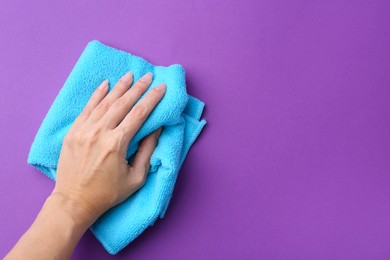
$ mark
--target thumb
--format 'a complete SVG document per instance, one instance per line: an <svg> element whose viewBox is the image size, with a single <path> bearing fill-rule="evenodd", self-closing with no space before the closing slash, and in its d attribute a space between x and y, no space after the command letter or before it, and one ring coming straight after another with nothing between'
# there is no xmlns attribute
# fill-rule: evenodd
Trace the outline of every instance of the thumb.
<svg viewBox="0 0 390 260"><path fill-rule="evenodd" d="M147 136L142 140L139 148L135 156L131 169L132 173L129 177L133 179L132 182L137 181L142 185L146 179L146 176L149 170L150 166L150 159L153 153L158 141L160 135L162 130L162 126L160 128L153 132Z"/></svg>

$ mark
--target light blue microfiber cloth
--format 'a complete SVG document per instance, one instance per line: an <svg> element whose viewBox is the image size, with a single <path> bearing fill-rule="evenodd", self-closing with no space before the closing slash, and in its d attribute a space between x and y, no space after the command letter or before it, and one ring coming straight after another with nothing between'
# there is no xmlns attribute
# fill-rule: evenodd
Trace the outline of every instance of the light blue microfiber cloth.
<svg viewBox="0 0 390 260"><path fill-rule="evenodd" d="M158 217L163 218L170 200L178 173L189 150L207 121L200 119L204 106L203 102L187 94L185 80L185 73L183 67L177 64L166 67L153 65L142 58L107 46L96 40L89 42L66 81L48 112L38 131L29 153L28 162L52 179L56 180L56 170L63 139L74 121L85 106L92 93L104 79L109 79L111 89L123 74L131 70L134 74L134 82L147 72L153 72L153 81L148 91L160 83L165 82L168 87L163 98L150 115L129 144L127 157L130 161L138 148L140 140L163 125L163 130L151 159L151 167L144 186L124 202L108 211L91 226L91 230L96 237L110 254L116 254L156 221Z"/></svg>

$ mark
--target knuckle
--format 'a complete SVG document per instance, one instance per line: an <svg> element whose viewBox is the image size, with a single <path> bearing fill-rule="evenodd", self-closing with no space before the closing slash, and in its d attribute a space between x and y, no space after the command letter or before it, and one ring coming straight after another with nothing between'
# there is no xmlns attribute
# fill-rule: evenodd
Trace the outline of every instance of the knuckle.
<svg viewBox="0 0 390 260"><path fill-rule="evenodd" d="M154 107L161 99L163 96L162 92L158 90L155 88L154 88L150 90L146 97L145 97L150 105Z"/></svg>
<svg viewBox="0 0 390 260"><path fill-rule="evenodd" d="M140 80L134 85L141 89L146 90L149 86L151 84L143 80Z"/></svg>
<svg viewBox="0 0 390 260"><path fill-rule="evenodd" d="M105 143L105 149L106 149L108 153L116 153L120 151L120 144L117 140L116 138L112 138L108 139Z"/></svg>
<svg viewBox="0 0 390 260"><path fill-rule="evenodd" d="M116 134L115 135L119 141L120 142L124 145L126 144L127 137L129 134L127 130L126 129L126 128L119 127L115 130Z"/></svg>
<svg viewBox="0 0 390 260"><path fill-rule="evenodd" d="M161 95L161 92L157 90L154 88L150 90L147 94L145 98L152 102L154 102L159 99L160 99Z"/></svg>
<svg viewBox="0 0 390 260"><path fill-rule="evenodd" d="M135 175L134 182L137 187L139 187L143 186L146 181L146 172L142 172L142 173Z"/></svg>
<svg viewBox="0 0 390 260"><path fill-rule="evenodd" d="M93 93L88 102L87 105L90 104L94 103L98 101L100 97L100 91L95 91L97 92Z"/></svg>
<svg viewBox="0 0 390 260"><path fill-rule="evenodd" d="M82 144L83 142L83 133L80 131L75 131L70 137L70 142L72 143L74 142L78 144Z"/></svg>
<svg viewBox="0 0 390 260"><path fill-rule="evenodd" d="M130 112L133 119L142 119L140 120L146 119L147 115L147 110L145 106L142 104L140 103L135 106L134 107Z"/></svg>
<svg viewBox="0 0 390 260"><path fill-rule="evenodd" d="M107 111L109 108L110 104L107 102L103 102L99 103L99 104L96 109L102 111Z"/></svg>
<svg viewBox="0 0 390 260"><path fill-rule="evenodd" d="M122 93L126 91L126 88L124 84L118 84L118 85L114 87L112 91L116 96L120 96Z"/></svg>
<svg viewBox="0 0 390 260"><path fill-rule="evenodd" d="M142 93L146 91L149 88L150 84L146 82L142 81L139 81L138 84L135 84L134 87L140 91L142 91Z"/></svg>
<svg viewBox="0 0 390 260"><path fill-rule="evenodd" d="M136 96L140 97L145 92L147 88L147 85L145 84L137 84L133 86L132 89L132 90Z"/></svg>
<svg viewBox="0 0 390 260"><path fill-rule="evenodd" d="M150 92L150 96L154 98L159 98L162 94L163 93L155 88L153 88Z"/></svg>
<svg viewBox="0 0 390 260"><path fill-rule="evenodd" d="M84 134L82 137L84 140L85 141L89 143L95 143L97 141L99 134L99 129L95 128L92 129Z"/></svg>
<svg viewBox="0 0 390 260"><path fill-rule="evenodd" d="M117 99L115 102L115 107L119 109L122 109L120 108L126 107L127 103L128 103L127 100L122 97L122 98Z"/></svg>
<svg viewBox="0 0 390 260"><path fill-rule="evenodd" d="M121 92L129 88L130 86L130 82L129 82L125 80L124 81L122 77L118 82L116 86L114 88L115 91L119 91Z"/></svg>
<svg viewBox="0 0 390 260"><path fill-rule="evenodd" d="M99 132L100 132L98 128L93 128L87 131L81 130L72 131L67 134L64 139L64 143L71 146L76 144L77 145L92 144L96 143L99 137Z"/></svg>
<svg viewBox="0 0 390 260"><path fill-rule="evenodd" d="M68 146L71 146L72 144L73 137L73 133L71 132L69 132L64 138L63 143Z"/></svg>
<svg viewBox="0 0 390 260"><path fill-rule="evenodd" d="M72 130L67 133L68 134L64 137L63 144L64 144L70 147L71 147L75 144L79 144L82 143L82 134L80 130L72 131Z"/></svg>

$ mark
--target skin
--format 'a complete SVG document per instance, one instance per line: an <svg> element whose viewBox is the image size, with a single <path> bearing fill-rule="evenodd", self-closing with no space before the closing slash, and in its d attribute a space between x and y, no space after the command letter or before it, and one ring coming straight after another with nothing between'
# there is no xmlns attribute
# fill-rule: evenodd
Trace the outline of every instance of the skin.
<svg viewBox="0 0 390 260"><path fill-rule="evenodd" d="M93 94L82 112L75 121L64 140L58 164L55 188L45 202L39 214L31 226L4 259L69 259L82 235L104 212L123 201L140 188L145 182L150 165L150 158L156 146L162 128L158 129L143 139L133 162L130 165L126 159L126 152L129 143L148 116L164 95L166 88L166 84L161 84L152 89L140 102L136 103L149 87L152 81L152 73L147 73L130 88L133 82L132 73L128 71L108 94L108 80L103 81Z"/></svg>

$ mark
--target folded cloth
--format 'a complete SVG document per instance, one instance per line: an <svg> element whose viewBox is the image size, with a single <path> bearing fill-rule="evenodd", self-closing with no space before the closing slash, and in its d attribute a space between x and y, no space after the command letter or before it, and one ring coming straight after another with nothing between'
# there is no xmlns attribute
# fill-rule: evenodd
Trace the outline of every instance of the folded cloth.
<svg viewBox="0 0 390 260"><path fill-rule="evenodd" d="M134 82L147 72L152 72L154 77L153 81L148 91L160 83L165 82L167 87L164 97L149 116L132 140L128 147L127 158L131 161L138 148L140 140L163 125L163 130L160 136L158 144L151 158L151 165L145 185L125 201L105 213L90 228L92 232L110 254L116 254L156 221L158 217L163 218L170 200L178 173L189 150L207 121L200 119L204 106L203 102L187 94L185 82L185 73L183 67L177 64L166 67L153 65L142 58L107 46L95 40L89 43L80 57L52 105L42 123L33 142L28 158L28 162L52 179L56 180L56 170L63 139L76 118L84 108L92 93L104 79L109 79L111 89L123 74L130 70L134 73Z"/></svg>

